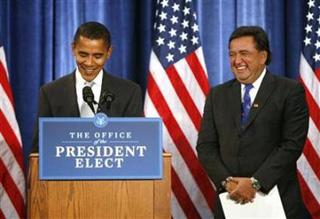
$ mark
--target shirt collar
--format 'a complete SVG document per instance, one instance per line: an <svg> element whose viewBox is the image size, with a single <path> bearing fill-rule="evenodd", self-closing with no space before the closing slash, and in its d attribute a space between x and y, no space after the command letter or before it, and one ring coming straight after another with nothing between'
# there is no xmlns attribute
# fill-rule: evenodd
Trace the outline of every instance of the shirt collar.
<svg viewBox="0 0 320 219"><path fill-rule="evenodd" d="M258 89L259 89L259 88L266 73L266 67L265 67L262 72L260 76L252 83L253 87L253 88ZM245 86L244 84L241 84L241 88L242 90L246 87Z"/></svg>
<svg viewBox="0 0 320 219"><path fill-rule="evenodd" d="M260 76L258 77L256 81L252 83L253 87L258 88L259 88L266 73L266 67L265 67L262 72Z"/></svg>

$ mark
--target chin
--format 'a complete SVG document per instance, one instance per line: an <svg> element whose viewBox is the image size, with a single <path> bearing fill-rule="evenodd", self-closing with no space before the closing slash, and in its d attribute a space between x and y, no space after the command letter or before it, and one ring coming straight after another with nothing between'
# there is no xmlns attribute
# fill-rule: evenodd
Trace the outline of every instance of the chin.
<svg viewBox="0 0 320 219"><path fill-rule="evenodd" d="M97 72L87 72L85 73L86 77L94 77L99 73Z"/></svg>
<svg viewBox="0 0 320 219"><path fill-rule="evenodd" d="M242 83L243 82L244 82L248 79L246 78L240 77L236 77L237 80Z"/></svg>

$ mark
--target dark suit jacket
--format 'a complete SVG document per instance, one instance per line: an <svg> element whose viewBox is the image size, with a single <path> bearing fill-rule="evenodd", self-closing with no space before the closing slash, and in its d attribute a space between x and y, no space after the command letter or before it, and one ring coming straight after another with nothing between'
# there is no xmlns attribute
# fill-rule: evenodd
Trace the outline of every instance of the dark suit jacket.
<svg viewBox="0 0 320 219"><path fill-rule="evenodd" d="M262 191L267 193L277 184L287 217L288 218L299 218L300 211L302 204L296 170L296 162L302 152L308 129L308 111L303 87L296 81L267 73L264 78L251 108L248 121L242 128L240 124L241 112L241 84L235 79L211 89L206 101L202 123L198 138L197 149L200 161L218 189L220 188L221 182L230 176L249 177L256 177L262 186ZM219 207L214 211L221 216L221 206L217 198Z"/></svg>
<svg viewBox="0 0 320 219"><path fill-rule="evenodd" d="M75 72L67 75L52 82L47 84L40 88L39 104L38 117L80 117L80 111L78 105L75 84ZM109 74L104 71L102 83L101 92L107 91L114 94L114 99L110 105L110 107L107 111L105 104L102 105L102 111L111 117L136 117L143 116L141 89L137 84L128 80L118 78ZM35 130L33 142L34 151L38 151L38 120ZM99 102L101 103L101 98Z"/></svg>

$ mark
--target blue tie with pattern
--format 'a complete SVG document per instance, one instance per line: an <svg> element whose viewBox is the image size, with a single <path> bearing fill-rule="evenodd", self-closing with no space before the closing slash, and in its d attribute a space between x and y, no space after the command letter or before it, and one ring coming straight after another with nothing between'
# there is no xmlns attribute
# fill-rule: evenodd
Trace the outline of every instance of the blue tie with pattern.
<svg viewBox="0 0 320 219"><path fill-rule="evenodd" d="M245 87L245 91L242 104L242 110L241 123L243 126L246 122L248 118L251 106L251 99L249 93L253 86L252 84L246 84Z"/></svg>

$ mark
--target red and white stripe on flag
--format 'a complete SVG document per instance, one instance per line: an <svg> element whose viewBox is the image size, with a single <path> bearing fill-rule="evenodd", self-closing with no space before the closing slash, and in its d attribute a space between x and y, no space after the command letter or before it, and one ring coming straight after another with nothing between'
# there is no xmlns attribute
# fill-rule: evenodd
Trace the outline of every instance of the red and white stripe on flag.
<svg viewBox="0 0 320 219"><path fill-rule="evenodd" d="M24 209L25 211L25 179L23 169L23 153L20 133L18 125L15 117L13 97L9 82L9 76L7 68L4 50L0 44L0 218L25 218Z"/></svg>
<svg viewBox="0 0 320 219"><path fill-rule="evenodd" d="M152 49L150 57L148 81L144 107L144 112L146 117L161 117L163 121L163 150L172 154L172 166L171 170L172 182L172 218L213 218L212 209L214 205L214 197L215 193L214 186L208 177L197 158L196 150L195 149L206 97L209 91L209 83L202 48L200 44L196 15L193 9L191 0L167 0L158 2L156 9Z"/></svg>
<svg viewBox="0 0 320 219"><path fill-rule="evenodd" d="M308 5L307 22L305 28L305 37L303 41L303 48L300 60L300 78L306 90L306 97L309 109L310 118L309 119L309 127L307 139L302 156L298 159L298 168L299 172L298 174L304 202L312 218L320 218L320 138L320 45L319 47L320 38L319 27L320 29L319 18L318 20L320 14L319 1L309 1Z"/></svg>

